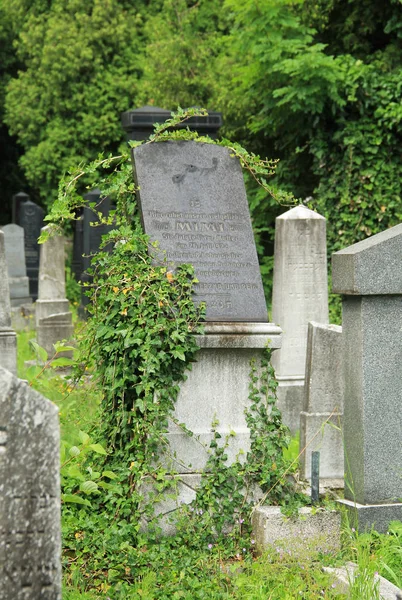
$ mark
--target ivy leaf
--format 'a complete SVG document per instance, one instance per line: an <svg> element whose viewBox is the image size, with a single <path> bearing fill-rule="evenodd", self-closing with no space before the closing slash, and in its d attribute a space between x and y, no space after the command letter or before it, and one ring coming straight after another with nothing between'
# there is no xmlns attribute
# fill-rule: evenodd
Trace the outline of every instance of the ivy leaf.
<svg viewBox="0 0 402 600"><path fill-rule="evenodd" d="M69 494L62 494L61 497L62 502L69 503L73 503L87 506L91 507L91 503L88 500L77 495Z"/></svg>
<svg viewBox="0 0 402 600"><path fill-rule="evenodd" d="M91 444L90 443L89 448L98 454L104 455L108 455L106 451L101 444L97 443L93 444Z"/></svg>
<svg viewBox="0 0 402 600"><path fill-rule="evenodd" d="M84 493L88 495L96 493L99 493L99 491L97 483L93 481L89 480L87 480L80 484L80 488Z"/></svg>

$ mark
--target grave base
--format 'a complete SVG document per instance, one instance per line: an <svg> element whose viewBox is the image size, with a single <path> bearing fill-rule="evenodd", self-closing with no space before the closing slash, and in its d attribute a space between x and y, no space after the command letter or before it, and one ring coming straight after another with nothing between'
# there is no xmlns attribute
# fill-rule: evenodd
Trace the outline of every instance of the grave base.
<svg viewBox="0 0 402 600"><path fill-rule="evenodd" d="M311 455L313 451L320 451L320 464L319 469L320 479L344 479L344 462L343 441L341 427L342 414L334 413L331 417L331 413L307 413L303 411L300 414L300 451L306 448L300 457L300 478L311 480Z"/></svg>
<svg viewBox="0 0 402 600"><path fill-rule="evenodd" d="M15 307L11 306L11 320L12 328L16 331L27 330L31 330L35 329L35 305L30 297L30 302Z"/></svg>
<svg viewBox="0 0 402 600"><path fill-rule="evenodd" d="M36 327L38 327L40 319L42 319L58 314L65 313L69 312L69 303L67 299L44 300L38 299L35 304L36 316Z"/></svg>
<svg viewBox="0 0 402 600"><path fill-rule="evenodd" d="M17 374L17 340L16 333L12 330L4 329L0 331L0 366L10 372L16 376Z"/></svg>
<svg viewBox="0 0 402 600"><path fill-rule="evenodd" d="M57 342L59 342L66 339L70 346L73 334L72 315L70 312L51 315L46 318L40 318L37 330L37 341L39 345L45 349L48 355L50 359L55 353L53 345ZM72 351L58 353L58 356L72 357Z"/></svg>
<svg viewBox="0 0 402 600"><path fill-rule="evenodd" d="M278 407L282 414L284 424L288 426L293 436L298 432L300 425L300 414L303 408L304 398L304 376L281 377L277 375L278 386L277 391L278 403Z"/></svg>
<svg viewBox="0 0 402 600"><path fill-rule="evenodd" d="M373 528L380 533L386 533L389 527L390 522L395 520L402 521L402 503L381 504L373 505L364 505L345 499L339 499L338 503L345 508L349 526L354 528L361 533L365 531L369 531Z"/></svg>

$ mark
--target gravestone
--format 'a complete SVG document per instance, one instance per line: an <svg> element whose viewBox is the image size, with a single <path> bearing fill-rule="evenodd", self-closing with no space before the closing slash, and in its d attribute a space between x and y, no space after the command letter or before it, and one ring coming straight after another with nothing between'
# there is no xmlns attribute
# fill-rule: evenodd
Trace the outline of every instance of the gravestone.
<svg viewBox="0 0 402 600"><path fill-rule="evenodd" d="M47 350L49 357L54 354L53 344L64 339L70 340L73 333L72 316L69 310L69 304L66 297L65 278L65 261L64 236L53 236L40 246L40 262L38 299L36 303L36 323L38 344ZM44 227L42 231L46 231L49 227Z"/></svg>
<svg viewBox="0 0 402 600"><path fill-rule="evenodd" d="M19 220L18 224L23 227L24 231L26 267L29 280L30 295L34 301L38 296L38 283L39 261L39 246L38 241L43 223L44 213L43 209L30 200L28 200L20 204L19 211Z"/></svg>
<svg viewBox="0 0 402 600"><path fill-rule="evenodd" d="M5 252L4 233L0 230L0 366L8 370L15 375L17 374L17 340L16 335L11 326L11 314L10 297L7 266Z"/></svg>
<svg viewBox="0 0 402 600"><path fill-rule="evenodd" d="M25 382L16 378L7 370L0 368L0 600L61 600L61 554L59 437L58 410L55 405L35 391Z"/></svg>
<svg viewBox="0 0 402 600"><path fill-rule="evenodd" d="M192 263L199 282L196 286L194 301L206 301L207 321L246 322L267 322L267 311L241 168L238 160L230 156L230 151L226 148L214 145L194 142L167 142L140 146L132 150L136 182L139 187L139 201L144 230L153 241L158 240L162 251L166 252L166 262L172 266L183 263ZM165 256L161 253L155 259L163 260Z"/></svg>
<svg viewBox="0 0 402 600"><path fill-rule="evenodd" d="M87 193L84 197L88 206L85 206L83 212L82 235L82 241L80 242L78 237L80 228L77 230L77 247L81 244L83 252L81 265L82 269L79 279L83 284L90 284L93 278L86 272L90 266L92 258L99 252L103 234L104 236L112 229L112 225L108 225L103 223L99 224L99 216L95 213L101 213L102 218L108 217L110 213L114 208L111 204L109 197L102 197L100 189L97 188ZM85 308L88 304L89 300L85 293L85 285L81 288L81 304L79 308L79 314L81 318L85 318ZM95 203L94 208L89 208L89 203Z"/></svg>
<svg viewBox="0 0 402 600"><path fill-rule="evenodd" d="M20 217L20 208L21 204L29 200L30 199L28 195L27 194L23 192L19 192L12 197L12 223L17 224L19 223Z"/></svg>
<svg viewBox="0 0 402 600"><path fill-rule="evenodd" d="M402 319L402 223L334 254L332 258L332 271L333 291L343 295L343 315L345 402L344 409L345 477L345 501L351 522L357 524L360 530L373 527L381 532L385 532L391 520L402 520L402 343L401 325Z"/></svg>
<svg viewBox="0 0 402 600"><path fill-rule="evenodd" d="M134 140L138 141L145 140L154 132L154 125L158 123L162 123L171 118L172 112L158 107L148 105L132 110L126 111L121 114L121 123L128 140ZM191 131L196 131L201 135L207 135L213 139L217 137L218 131L222 125L222 113L218 112L208 111L208 116L203 116L191 117L182 123L177 125L174 129L188 129Z"/></svg>
<svg viewBox="0 0 402 600"><path fill-rule="evenodd" d="M238 160L230 156L229 149L209 144L192 142L168 142L144 145L133 150L134 173L139 192L139 203L144 229L153 241L158 241L160 248L152 251L155 263L160 261L172 270L180 263L193 263L198 281L194 301L206 301L207 321L204 334L196 337L200 349L195 362L180 387L173 418L169 421L168 447L163 459L163 466L178 473L174 478L178 496L166 494L155 510L164 533L169 534L174 531L175 510L182 504L194 500L202 471L206 468L212 436L211 425L217 421L216 430L222 437L222 442L229 438L225 451L230 465L238 455L245 456L250 447L250 436L244 411L249 406L250 360L259 361L266 347L279 348L281 343L281 330L267 320L267 313L241 169ZM189 437L177 423L184 423L195 435Z"/></svg>
<svg viewBox="0 0 402 600"><path fill-rule="evenodd" d="M83 215L80 215L74 223L73 249L72 266L72 272L74 277L76 281L80 281L81 276L84 269L83 262L83 254L84 250L83 243L83 228L84 224L83 219Z"/></svg>
<svg viewBox="0 0 402 600"><path fill-rule="evenodd" d="M343 439L342 432L343 405L342 338L342 327L335 325L329 325L310 322L308 326L306 366L303 410L300 415L300 452L306 447L300 458L300 476L305 479L311 479L311 456L313 451L320 451L320 479L337 487L343 487L344 467Z"/></svg>
<svg viewBox="0 0 402 600"><path fill-rule="evenodd" d="M285 424L295 433L299 428L303 402L308 322L328 323L328 292L326 244L326 222L325 218L303 206L299 205L276 218L272 311L273 319L283 330L283 346L273 357L272 363L275 369L278 382L278 406L282 412Z"/></svg>
<svg viewBox="0 0 402 600"><path fill-rule="evenodd" d="M9 224L2 228L4 234L5 250L8 272L11 306L16 307L33 302L29 293L29 280L26 273L25 255L24 246L24 229L16 224Z"/></svg>

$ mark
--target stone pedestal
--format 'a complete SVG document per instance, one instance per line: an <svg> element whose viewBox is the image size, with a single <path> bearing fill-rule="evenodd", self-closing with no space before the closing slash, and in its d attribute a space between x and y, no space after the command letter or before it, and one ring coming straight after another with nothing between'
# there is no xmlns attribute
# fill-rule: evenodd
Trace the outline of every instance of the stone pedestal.
<svg viewBox="0 0 402 600"><path fill-rule="evenodd" d="M272 319L283 329L283 339L282 348L273 357L273 363L278 381L278 406L282 412L284 422L294 434L299 428L300 416L303 405L307 336L307 327L309 320L328 324L328 293L326 243L326 219L301 205L288 211L276 219L273 292L272 309Z"/></svg>
<svg viewBox="0 0 402 600"><path fill-rule="evenodd" d="M4 233L0 230L0 366L6 369L16 376L17 372L17 340L15 331L11 328L11 314L10 297L8 279L8 273L5 252Z"/></svg>
<svg viewBox="0 0 402 600"><path fill-rule="evenodd" d="M345 499L353 503L357 524L362 528L374 526L384 531L389 520L402 517L402 412L401 408L402 390L402 337L401 333L402 303L402 224L333 254L333 291L343 294L344 374L345 386L344 427L345 457Z"/></svg>
<svg viewBox="0 0 402 600"><path fill-rule="evenodd" d="M238 456L245 456L250 447L249 431L245 420L245 409L249 406L250 360L260 358L265 347L279 348L281 343L281 329L271 323L206 323L205 334L197 337L197 342L200 347L197 362L192 365L192 370L187 373L187 380L181 384L175 409L174 418L177 423L182 423L195 434L191 438L171 419L168 433L169 449L162 458L167 467L177 472L174 483L178 488L177 498L171 499L165 495L163 501L155 506L155 513L164 515L160 524L166 534L172 533L174 518L172 512L182 503L190 503L195 497L195 491L211 451L209 447L213 437L212 426L221 434L223 444L226 437L230 436L229 445L225 452L228 456L228 464L234 462Z"/></svg>
<svg viewBox="0 0 402 600"><path fill-rule="evenodd" d="M311 480L311 456L313 451L320 451L320 480L340 480L340 487L343 487L344 467L343 438L342 434L343 404L342 345L342 327L334 325L326 325L310 322L308 327L306 367L303 410L300 415L300 452L305 448L300 458L300 473L302 478Z"/></svg>
<svg viewBox="0 0 402 600"><path fill-rule="evenodd" d="M50 357L54 355L53 345L57 342L63 340L71 340L73 333L72 316L69 310L69 304L66 298L65 281L65 267L64 238L60 236L54 236L41 245L40 258L38 299L36 303L36 312L35 316L38 342L47 352Z"/></svg>

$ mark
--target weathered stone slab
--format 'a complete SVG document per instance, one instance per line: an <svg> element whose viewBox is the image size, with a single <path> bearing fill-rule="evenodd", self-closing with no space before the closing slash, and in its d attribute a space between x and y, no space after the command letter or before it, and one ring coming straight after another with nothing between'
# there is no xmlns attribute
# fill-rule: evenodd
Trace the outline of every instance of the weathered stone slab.
<svg viewBox="0 0 402 600"><path fill-rule="evenodd" d="M19 306L32 302L29 292L29 280L26 273L24 242L24 229L16 224L10 224L2 227L4 235L6 259L7 263L9 283L11 306Z"/></svg>
<svg viewBox="0 0 402 600"><path fill-rule="evenodd" d="M365 526L370 523L377 528L376 522L380 520L384 528L388 515L395 513L402 497L402 413L401 409L402 387L402 347L401 326L402 304L402 225L398 226L352 246L333 255L333 278L336 291L343 294L344 379L345 383L344 428L345 456L345 499L367 507L356 512L359 521L366 519Z"/></svg>
<svg viewBox="0 0 402 600"><path fill-rule="evenodd" d="M16 335L11 326L11 311L7 264L5 254L4 232L0 230L0 366L7 369L16 375L17 371L17 340Z"/></svg>
<svg viewBox="0 0 402 600"><path fill-rule="evenodd" d="M73 335L72 315L69 311L64 313L52 314L47 317L40 319L37 330L37 341L39 345L45 349L48 354L49 358L53 356L55 352L53 345L59 341L65 340L70 343ZM64 356L71 356L71 352L69 351L60 355Z"/></svg>
<svg viewBox="0 0 402 600"><path fill-rule="evenodd" d="M194 301L205 301L207 306L207 321L242 321L267 322L267 312L243 179L239 162L231 156L228 149L211 144L191 142L168 142L152 144L146 144L132 150L135 179L139 189L140 207L144 229L153 241L158 241L161 249L165 251L168 264L177 265L183 263L193 263L199 282L196 287ZM155 253L156 260L163 260L162 254Z"/></svg>
<svg viewBox="0 0 402 600"><path fill-rule="evenodd" d="M7 371L0 367L0 600L61 600L61 533L60 522L59 429L56 406Z"/></svg>
<svg viewBox="0 0 402 600"><path fill-rule="evenodd" d="M288 211L276 219L273 292L272 309L273 321L283 329L283 347L273 355L273 363L279 383L278 392L278 405L283 415L284 421L290 428L293 433L298 430L303 401L308 321L328 323L328 294L326 240L326 221L324 217L301 205Z"/></svg>
<svg viewBox="0 0 402 600"><path fill-rule="evenodd" d="M19 219L18 224L24 228L25 254L27 273L29 280L29 287L31 296L35 301L38 296L38 283L39 261L39 246L38 241L43 223L44 212L43 209L28 199L19 205L18 217Z"/></svg>
<svg viewBox="0 0 402 600"><path fill-rule="evenodd" d="M300 476L306 479L311 479L311 455L313 451L320 451L320 479L343 479L344 473L344 461L342 428L344 385L343 387L342 340L342 330L341 326L321 324L310 322L308 326L306 368L303 410L300 415L300 451L306 448L300 458Z"/></svg>

